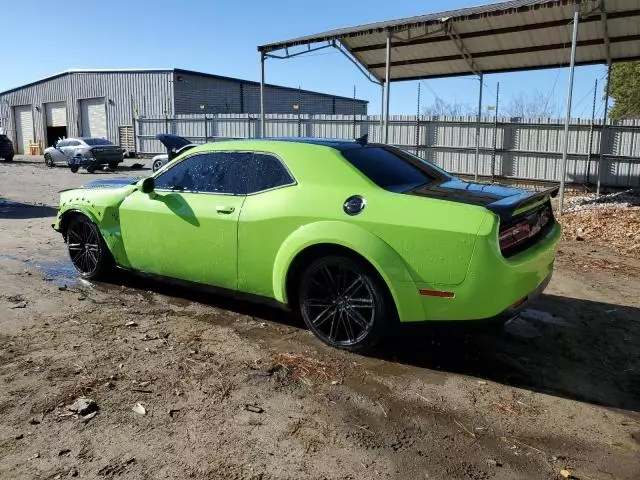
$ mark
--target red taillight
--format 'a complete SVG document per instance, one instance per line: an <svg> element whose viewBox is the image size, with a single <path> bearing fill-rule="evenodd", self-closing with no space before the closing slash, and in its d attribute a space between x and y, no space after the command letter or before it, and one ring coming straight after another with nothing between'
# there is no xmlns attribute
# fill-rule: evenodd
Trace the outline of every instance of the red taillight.
<svg viewBox="0 0 640 480"><path fill-rule="evenodd" d="M551 212L549 208L546 208L528 216L521 221L512 226L500 231L499 238L500 249L503 251L528 239L534 236L544 228L549 222L551 218Z"/></svg>
<svg viewBox="0 0 640 480"><path fill-rule="evenodd" d="M499 241L501 250L503 250L520 242L530 237L531 231L531 226L527 223L522 222L511 227L500 233Z"/></svg>

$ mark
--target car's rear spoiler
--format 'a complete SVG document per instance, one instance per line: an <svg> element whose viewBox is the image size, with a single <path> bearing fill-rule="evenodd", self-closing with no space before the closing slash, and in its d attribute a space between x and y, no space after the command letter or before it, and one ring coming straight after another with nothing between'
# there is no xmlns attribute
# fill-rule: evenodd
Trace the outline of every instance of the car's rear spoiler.
<svg viewBox="0 0 640 480"><path fill-rule="evenodd" d="M555 186L535 193L524 193L507 197L486 205L486 208L497 214L501 221L506 221L539 205L545 202L550 198L554 198L558 194L559 186Z"/></svg>

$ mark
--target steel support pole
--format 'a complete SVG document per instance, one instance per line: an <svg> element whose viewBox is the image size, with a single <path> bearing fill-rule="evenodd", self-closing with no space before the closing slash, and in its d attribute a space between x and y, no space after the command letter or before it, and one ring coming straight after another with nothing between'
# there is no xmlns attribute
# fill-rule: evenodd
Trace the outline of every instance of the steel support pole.
<svg viewBox="0 0 640 480"><path fill-rule="evenodd" d="M608 119L609 92L611 69L611 64L608 65L606 84L605 85L605 98L603 120L600 137L599 148L599 156L598 165L597 182L596 195L600 197L601 181L601 175L602 167L604 159L604 154L603 150Z"/></svg>
<svg viewBox="0 0 640 480"><path fill-rule="evenodd" d="M265 82L265 56L263 52L261 52L260 57L261 80L260 81L260 137L264 138L266 133L265 120L264 96Z"/></svg>
<svg viewBox="0 0 640 480"><path fill-rule="evenodd" d="M474 180L476 181L478 180L479 166L480 144L480 130L482 111L483 85L483 76L482 72L479 76L479 95L478 112L476 128L476 146L475 157Z"/></svg>
<svg viewBox="0 0 640 480"><path fill-rule="evenodd" d="M559 213L562 214L564 195L567 157L569 139L568 137L571 112L573 88L576 50L577 43L580 12L580 3L575 5L573 24L573 30L571 52L569 72L569 77L566 108L566 112L564 128L564 136L562 157L561 166L561 173L559 199Z"/></svg>
<svg viewBox="0 0 640 480"><path fill-rule="evenodd" d="M392 35L391 30L387 31L386 48L386 57L385 80L385 84L384 101L385 105L384 114L384 122L383 143L388 143L389 119L390 87L391 53L391 43Z"/></svg>
<svg viewBox="0 0 640 480"><path fill-rule="evenodd" d="M384 115L385 107L384 103L385 95L385 90L384 81L380 83L381 89L381 102L380 125L380 141L381 143L383 139L384 121Z"/></svg>
<svg viewBox="0 0 640 480"><path fill-rule="evenodd" d="M591 167L593 139L595 117L595 113L597 97L597 92L598 80L596 79L594 83L594 91L592 103L592 113L589 131L588 140L588 151L586 157L587 164L586 179L586 186L588 187L590 183L590 179Z"/></svg>

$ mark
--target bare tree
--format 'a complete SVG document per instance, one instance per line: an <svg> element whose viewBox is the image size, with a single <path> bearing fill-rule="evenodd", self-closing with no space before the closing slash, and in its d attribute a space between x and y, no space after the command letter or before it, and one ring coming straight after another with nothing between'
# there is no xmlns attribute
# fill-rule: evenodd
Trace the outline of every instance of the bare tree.
<svg viewBox="0 0 640 480"><path fill-rule="evenodd" d="M440 98L436 98L434 102L430 105L425 106L422 111L423 115L430 116L453 116L455 117L471 115L475 115L473 109L469 104L456 101L450 102L446 102Z"/></svg>
<svg viewBox="0 0 640 480"><path fill-rule="evenodd" d="M530 118L554 118L560 115L558 106L550 97L550 95L538 90L529 93L521 92L517 95L512 97L504 106L500 105L500 111L503 115L511 117Z"/></svg>

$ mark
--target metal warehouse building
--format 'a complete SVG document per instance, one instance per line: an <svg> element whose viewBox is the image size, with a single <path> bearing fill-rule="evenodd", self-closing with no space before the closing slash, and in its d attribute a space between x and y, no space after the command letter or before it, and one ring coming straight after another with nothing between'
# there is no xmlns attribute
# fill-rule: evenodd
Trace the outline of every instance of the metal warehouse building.
<svg viewBox="0 0 640 480"><path fill-rule="evenodd" d="M46 146L52 145L59 137L82 136L104 137L129 149L133 143L134 118L167 118L183 114L260 114L260 83L256 82L180 69L146 69L142 70L71 70L10 90L0 93L0 132L4 131L14 142L18 153L28 152L29 144L39 142ZM265 85L265 113L338 114L367 114L367 101L272 85Z"/></svg>

